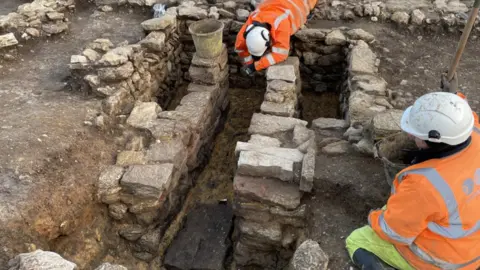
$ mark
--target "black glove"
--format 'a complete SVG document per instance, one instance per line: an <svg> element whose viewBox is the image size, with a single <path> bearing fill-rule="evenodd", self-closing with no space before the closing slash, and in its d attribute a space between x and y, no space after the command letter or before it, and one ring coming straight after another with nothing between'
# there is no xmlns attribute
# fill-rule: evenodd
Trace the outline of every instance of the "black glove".
<svg viewBox="0 0 480 270"><path fill-rule="evenodd" d="M242 75L247 76L253 77L256 70L255 71L255 67L253 63L252 64L246 65L241 68L241 70L240 70Z"/></svg>
<svg viewBox="0 0 480 270"><path fill-rule="evenodd" d="M448 72L444 72L441 76L441 90L444 92L456 93L458 90L458 84L457 75L455 71L453 78L449 81L448 80Z"/></svg>

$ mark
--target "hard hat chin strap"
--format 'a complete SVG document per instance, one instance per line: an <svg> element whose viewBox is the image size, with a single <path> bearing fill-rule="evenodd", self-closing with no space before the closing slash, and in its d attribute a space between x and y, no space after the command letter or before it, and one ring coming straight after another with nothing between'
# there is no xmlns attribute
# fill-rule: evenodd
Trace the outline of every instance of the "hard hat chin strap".
<svg viewBox="0 0 480 270"><path fill-rule="evenodd" d="M246 40L247 35L256 27L261 27L267 29L269 32L270 30L270 25L266 23L261 23L257 21L253 21L251 25L247 26L247 28L243 35ZM263 39L264 39L266 43L265 45L267 48L270 47L271 43L269 38L264 35L262 31L261 34L261 35Z"/></svg>

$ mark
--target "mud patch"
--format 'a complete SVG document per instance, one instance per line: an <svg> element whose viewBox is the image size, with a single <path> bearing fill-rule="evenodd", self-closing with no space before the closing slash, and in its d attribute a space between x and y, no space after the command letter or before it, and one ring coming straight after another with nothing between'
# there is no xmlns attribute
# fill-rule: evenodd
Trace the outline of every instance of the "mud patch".
<svg viewBox="0 0 480 270"><path fill-rule="evenodd" d="M312 91L306 90L302 92L302 99L300 100L301 112L301 119L308 121L310 124L315 119L322 117L323 118L341 118L339 97L338 93L332 92L325 92L319 93Z"/></svg>

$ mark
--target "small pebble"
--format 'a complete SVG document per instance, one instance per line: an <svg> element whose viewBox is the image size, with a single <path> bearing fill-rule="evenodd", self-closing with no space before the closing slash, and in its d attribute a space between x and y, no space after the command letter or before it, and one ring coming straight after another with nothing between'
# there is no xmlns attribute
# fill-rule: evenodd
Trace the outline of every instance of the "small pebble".
<svg viewBox="0 0 480 270"><path fill-rule="evenodd" d="M376 22L378 21L378 18L376 16L372 16L374 17L371 17L371 21Z"/></svg>
<svg viewBox="0 0 480 270"><path fill-rule="evenodd" d="M400 83L400 85L404 86L407 85L408 81L406 80L402 80Z"/></svg>

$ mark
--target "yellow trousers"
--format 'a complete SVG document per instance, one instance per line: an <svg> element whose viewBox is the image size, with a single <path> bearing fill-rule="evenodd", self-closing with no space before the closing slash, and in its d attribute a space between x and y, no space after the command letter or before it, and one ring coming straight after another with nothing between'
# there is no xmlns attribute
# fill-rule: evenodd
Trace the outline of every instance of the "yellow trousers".
<svg viewBox="0 0 480 270"><path fill-rule="evenodd" d="M350 258L352 259L354 253L357 249L361 248L370 252L374 254L383 261L393 267L400 270L414 270L414 268L399 254L394 245L380 238L370 226L364 226L364 227L357 229L350 234L346 239L346 248L348 251Z"/></svg>

